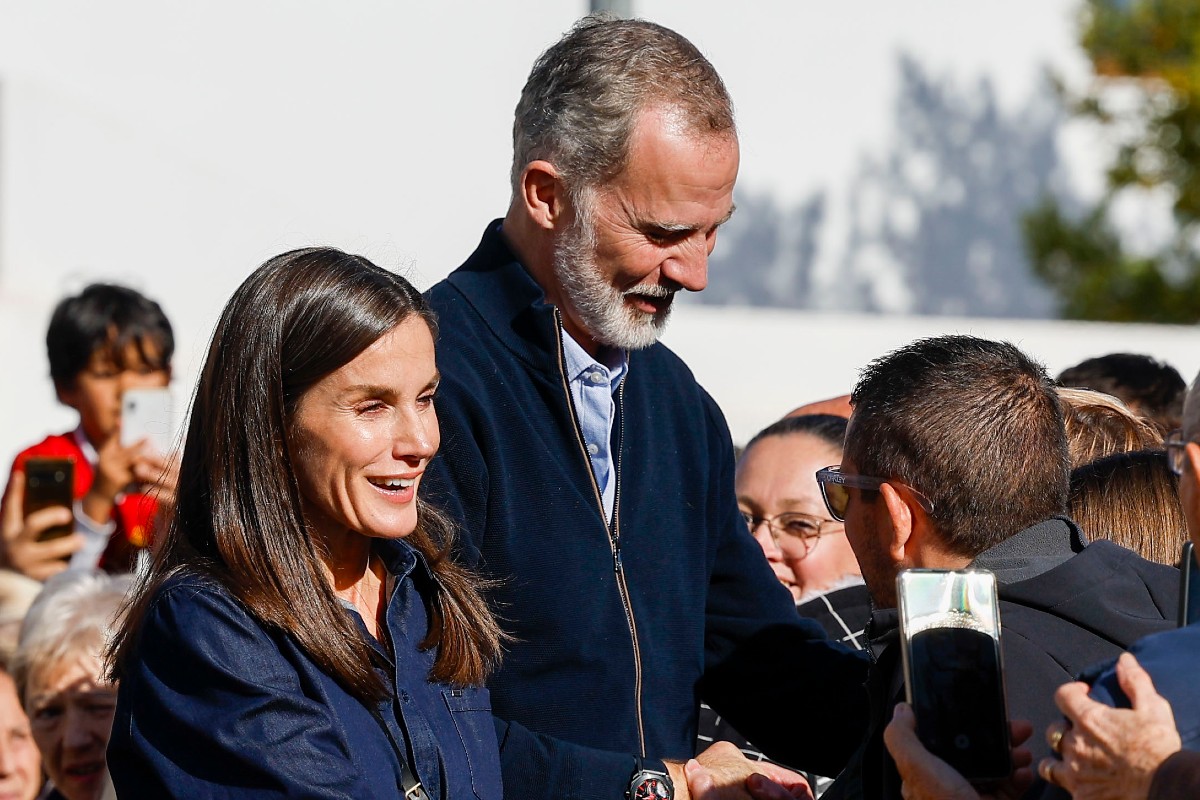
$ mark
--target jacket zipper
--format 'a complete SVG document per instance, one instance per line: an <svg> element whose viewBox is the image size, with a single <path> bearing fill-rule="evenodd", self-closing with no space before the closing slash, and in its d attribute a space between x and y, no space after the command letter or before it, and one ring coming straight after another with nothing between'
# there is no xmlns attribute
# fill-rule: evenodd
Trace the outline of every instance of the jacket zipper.
<svg viewBox="0 0 1200 800"><path fill-rule="evenodd" d="M617 456L615 462L615 487L612 520L606 531L612 555L616 583L629 630L634 657L635 687L635 705L640 756L645 759L646 755L642 702L642 684L643 680L639 641L621 557L619 516L621 485L621 463L624 435L623 397L625 384L623 380L618 390L617 411L619 422ZM565 370L563 351L561 312L555 307L555 331L558 347L558 365L563 390L570 410L579 451L585 462L601 519L606 516L601 492L592 469Z"/></svg>

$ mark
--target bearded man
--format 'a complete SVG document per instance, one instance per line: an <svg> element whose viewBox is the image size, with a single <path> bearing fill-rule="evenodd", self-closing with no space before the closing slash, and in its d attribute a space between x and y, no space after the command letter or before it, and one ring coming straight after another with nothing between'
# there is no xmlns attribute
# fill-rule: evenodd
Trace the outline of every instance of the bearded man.
<svg viewBox="0 0 1200 800"><path fill-rule="evenodd" d="M428 292L440 320L438 409L444 447L424 480L428 500L456 516L465 534L457 555L493 580L492 600L514 642L490 684L507 796L523 798L686 798L698 785L729 798L807 796L796 774L748 762L732 745L715 744L690 764L701 698L777 760L831 776L849 758L865 727L865 659L826 638L817 625L798 618L789 593L775 580L739 512L733 488L734 459L728 429L717 406L679 359L658 341L678 290L701 291L719 227L731 216L739 153L730 99L714 67L681 35L652 23L586 17L536 62L516 110L511 205L505 217L489 225L478 248L463 266ZM819 724L797 724L807 710Z"/></svg>

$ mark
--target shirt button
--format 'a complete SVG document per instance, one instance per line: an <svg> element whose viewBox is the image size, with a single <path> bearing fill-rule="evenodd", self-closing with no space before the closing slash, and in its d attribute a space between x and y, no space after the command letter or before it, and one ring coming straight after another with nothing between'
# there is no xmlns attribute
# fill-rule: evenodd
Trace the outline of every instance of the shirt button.
<svg viewBox="0 0 1200 800"><path fill-rule="evenodd" d="M587 445L588 452L593 456L599 453L599 446L593 443L591 443Z"/></svg>
<svg viewBox="0 0 1200 800"><path fill-rule="evenodd" d="M599 372L593 371L588 374L588 379L591 383L598 384L607 383L607 378Z"/></svg>

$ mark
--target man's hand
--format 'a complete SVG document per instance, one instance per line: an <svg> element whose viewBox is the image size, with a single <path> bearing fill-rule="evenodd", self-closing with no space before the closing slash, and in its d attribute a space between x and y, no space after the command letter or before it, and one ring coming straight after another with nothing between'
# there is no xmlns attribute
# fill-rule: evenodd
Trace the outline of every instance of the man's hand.
<svg viewBox="0 0 1200 800"><path fill-rule="evenodd" d="M23 511L25 476L23 472L13 472L6 498L4 519L0 521L0 540L3 546L3 566L34 579L43 580L65 569L69 558L84 545L84 538L77 533L43 542L37 540L44 531L56 525L69 524L74 520L71 510L64 507L45 508L25 517Z"/></svg>
<svg viewBox="0 0 1200 800"><path fill-rule="evenodd" d="M893 757L902 780L902 797L907 800L1015 800L1032 784L1032 772L1028 769L1033 756L1026 748L1017 747L1032 735L1032 726L1026 722L1011 722L1010 733L1014 748L1012 757L1015 769L1013 776L992 792L980 793L964 777L948 764L928 751L918 737L913 712L908 703L899 703L896 708L892 720L884 731L885 745Z"/></svg>
<svg viewBox="0 0 1200 800"><path fill-rule="evenodd" d="M1047 738L1053 745L1057 739L1062 760L1044 759L1038 767L1042 777L1070 792L1076 800L1140 800L1147 797L1154 773L1166 758L1182 748L1170 704L1154 690L1152 679L1131 654L1123 653L1118 660L1116 671L1119 684L1131 702L1132 709L1116 709L1089 699L1087 684L1075 682L1059 687L1054 700L1070 723L1053 723L1047 730Z"/></svg>
<svg viewBox="0 0 1200 800"><path fill-rule="evenodd" d="M728 742L716 742L686 764L668 762L667 767L675 787L675 800L811 800L813 796L807 781L797 773L770 763L750 761L736 746Z"/></svg>

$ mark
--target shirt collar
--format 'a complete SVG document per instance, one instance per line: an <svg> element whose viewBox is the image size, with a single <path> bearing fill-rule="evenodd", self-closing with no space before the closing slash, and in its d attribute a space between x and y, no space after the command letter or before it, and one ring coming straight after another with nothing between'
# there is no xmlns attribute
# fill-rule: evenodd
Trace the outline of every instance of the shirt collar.
<svg viewBox="0 0 1200 800"><path fill-rule="evenodd" d="M624 349L611 349L607 352L612 354L616 363L612 366L607 366L594 358L563 328L562 333L564 356L564 364L568 379L572 381L580 380L584 374L599 370L608 378L614 391L627 371L628 358Z"/></svg>
<svg viewBox="0 0 1200 800"><path fill-rule="evenodd" d="M97 450L87 437L81 424L73 433L74 440L82 452L89 464L94 465L98 464L99 459Z"/></svg>

